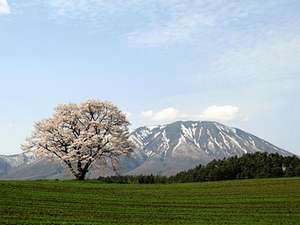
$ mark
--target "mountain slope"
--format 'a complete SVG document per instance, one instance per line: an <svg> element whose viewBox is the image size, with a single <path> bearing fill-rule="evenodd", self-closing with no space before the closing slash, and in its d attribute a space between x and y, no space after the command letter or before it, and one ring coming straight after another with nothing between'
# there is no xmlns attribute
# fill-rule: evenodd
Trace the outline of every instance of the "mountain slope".
<svg viewBox="0 0 300 225"><path fill-rule="evenodd" d="M195 121L180 121L163 126L159 126L151 128L143 127L139 128L132 133L131 139L137 147L136 151L147 156L147 159L138 167L128 174L152 174L171 175L181 170L191 168L198 164L206 164L214 159L221 159L236 156L241 156L247 153L261 152L276 153L286 156L292 154L275 146L268 142L253 135L236 128L231 128L217 122Z"/></svg>
<svg viewBox="0 0 300 225"><path fill-rule="evenodd" d="M21 154L17 154L11 155L5 156L7 155L0 155L0 176L8 173L15 168L16 168L22 165L28 165L35 161L37 159L31 154L27 154L23 153Z"/></svg>

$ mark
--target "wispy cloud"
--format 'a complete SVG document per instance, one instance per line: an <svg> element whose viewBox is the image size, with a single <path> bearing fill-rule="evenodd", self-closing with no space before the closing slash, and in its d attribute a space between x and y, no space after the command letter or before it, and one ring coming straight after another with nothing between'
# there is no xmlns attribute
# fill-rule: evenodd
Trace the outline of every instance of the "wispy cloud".
<svg viewBox="0 0 300 225"><path fill-rule="evenodd" d="M279 82L290 79L292 80L300 78L299 77L300 64L298 63L300 60L300 29L293 26L289 28L275 31L272 30L258 37L256 43L249 46L242 46L236 49L232 49L224 50L223 54L218 56L214 62L213 60L209 66L210 69L207 74L206 79L218 81L222 81L222 84L227 86L241 84L248 85L252 83L275 82ZM203 74L198 76L203 78Z"/></svg>
<svg viewBox="0 0 300 225"><path fill-rule="evenodd" d="M298 0L259 1L247 0L200 0L196 1L186 0L107 0L50 0L43 3L49 10L50 17L60 21L64 19L73 19L83 21L102 29L106 29L112 32L117 32L124 37L131 43L149 46L161 46L179 43L190 43L201 45L213 44L222 47L227 45L236 46L242 45L249 37L255 40L258 34L257 29L263 30L273 24L281 25L287 17L284 13L285 7L295 7L299 6ZM281 19L276 18L278 14L284 14Z"/></svg>
<svg viewBox="0 0 300 225"><path fill-rule="evenodd" d="M37 0L33 0L29 2L38 2L48 8L50 17L60 21L65 19L75 20L78 25L78 20L83 21L100 29L105 29L115 33L118 32L122 37L126 37L129 42L149 46L161 46L179 43L194 43L198 45L205 45L209 44L220 45L241 45L249 34L255 39L257 32L257 28L265 28L272 24L280 24L283 22L275 16L284 12L285 7L295 7L299 6L299 0L283 0L269 1L247 0L199 0L195 1L187 0L109 0L51 0L47 1ZM237 29L242 35L236 34ZM7 0L1 0L3 3ZM267 19L275 17L270 20Z"/></svg>
<svg viewBox="0 0 300 225"><path fill-rule="evenodd" d="M156 17L158 20L152 20L151 23L127 34L129 41L150 46L154 46L167 45L180 42L184 43L189 42L198 44L204 41L212 41L216 44L220 42L229 44L227 38L232 37L232 33L235 29L242 30L246 33L262 25L256 21L255 20L261 16L277 8L280 8L285 2L281 0L275 1L242 1L220 0L209 1L205 0L194 1L184 0L179 1L175 0L164 0L160 1L156 1L157 6L165 10ZM250 24L246 21L253 21ZM226 30L226 38L225 35L224 30Z"/></svg>
<svg viewBox="0 0 300 225"><path fill-rule="evenodd" d="M147 29L139 31L135 31L127 34L127 37L130 42L134 42L139 44L143 44L149 46L158 46L165 43L170 44L175 43L179 41L188 41L192 38L195 33L195 27L200 26L209 28L208 27L212 26L213 21L211 19L198 14L194 14L190 15L185 15L181 17L176 18L172 21L168 21L163 24L153 24Z"/></svg>
<svg viewBox="0 0 300 225"><path fill-rule="evenodd" d="M85 21L94 25L102 25L110 20L111 24L115 20L121 22L125 12L130 11L132 12L137 11L143 7L143 0L129 0L125 1L121 0L49 0L47 4L49 7L50 14L52 15L52 18L61 19L65 18L69 19L73 19Z"/></svg>
<svg viewBox="0 0 300 225"><path fill-rule="evenodd" d="M10 7L7 1L8 0L0 0L0 15L9 14L11 12Z"/></svg>

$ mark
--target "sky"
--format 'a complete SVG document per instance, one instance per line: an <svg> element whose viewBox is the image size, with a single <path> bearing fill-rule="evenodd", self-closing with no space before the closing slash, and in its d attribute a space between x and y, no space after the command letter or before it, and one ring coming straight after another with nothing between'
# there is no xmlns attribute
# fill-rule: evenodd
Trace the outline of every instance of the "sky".
<svg viewBox="0 0 300 225"><path fill-rule="evenodd" d="M131 123L131 129L144 125L164 124L179 120L204 120L217 121L227 125L240 128L287 150L300 155L300 113L300 0L114 0L0 0L0 154L12 154L21 152L20 146L30 134L34 122L49 117L58 104L71 102L76 103L92 98L111 101L126 112Z"/></svg>

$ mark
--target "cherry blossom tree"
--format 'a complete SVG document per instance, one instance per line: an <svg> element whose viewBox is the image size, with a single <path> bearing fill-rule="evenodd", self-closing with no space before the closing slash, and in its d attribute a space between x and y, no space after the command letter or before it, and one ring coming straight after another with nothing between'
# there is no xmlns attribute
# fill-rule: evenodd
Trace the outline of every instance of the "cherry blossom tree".
<svg viewBox="0 0 300 225"><path fill-rule="evenodd" d="M67 104L59 105L55 110L54 114L49 118L36 123L33 132L31 136L22 147L23 151L32 152L38 155L48 156L61 160L78 180L84 180L89 170L93 163L97 163L106 159L114 160L123 154L129 154L132 150L132 145L129 139L129 132L128 128L129 124L125 114L120 111L116 106L109 102L105 102L97 100L89 100L79 104Z"/></svg>

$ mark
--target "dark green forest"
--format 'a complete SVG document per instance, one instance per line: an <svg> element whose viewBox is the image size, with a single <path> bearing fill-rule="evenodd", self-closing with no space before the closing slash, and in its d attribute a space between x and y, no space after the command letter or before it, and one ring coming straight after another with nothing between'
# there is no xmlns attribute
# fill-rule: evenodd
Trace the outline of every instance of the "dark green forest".
<svg viewBox="0 0 300 225"><path fill-rule="evenodd" d="M205 166L201 165L197 166L196 168L181 172L174 176L168 177L150 175L148 176L125 176L103 177L98 179L107 183L122 183L127 184L131 183L138 184L172 183L202 182L209 181L229 180L240 179L270 178L291 177L300 176L300 159L295 156L287 156L285 157L278 154L257 153L251 154L246 154L241 157L233 157L228 159L218 160L214 160Z"/></svg>

